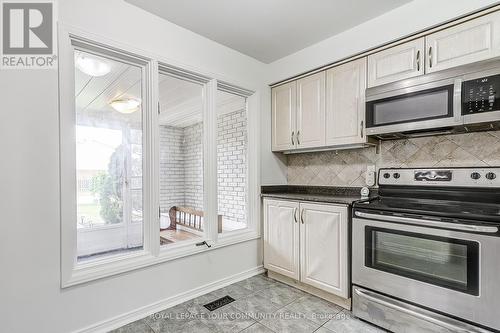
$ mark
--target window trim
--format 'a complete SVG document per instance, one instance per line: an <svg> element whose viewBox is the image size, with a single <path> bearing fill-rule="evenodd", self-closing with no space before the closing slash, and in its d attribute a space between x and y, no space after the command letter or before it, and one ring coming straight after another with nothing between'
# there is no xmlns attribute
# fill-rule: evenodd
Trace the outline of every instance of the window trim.
<svg viewBox="0 0 500 333"><path fill-rule="evenodd" d="M130 46L67 26L60 23L58 29L59 57L59 104L60 186L61 252L61 289L172 260L213 250L227 246L260 238L260 138L258 132L260 124L260 96L256 89L252 91L239 87L240 82L210 74L203 74L203 71L180 64L175 61L134 48ZM87 46L112 55L119 55L142 63L144 67L143 110L143 249L124 254L118 254L93 261L76 264L77 241L77 230L74 218L76 211L76 198L75 153L74 140L67 140L74 137L75 114L66 110L75 110L74 87L74 42L87 50ZM207 241L212 247L193 246L195 242L188 242L161 248L159 240L159 191L158 178L159 163L158 116L157 110L158 100L158 77L160 68L183 78L203 82L206 101L204 105L204 140L209 143L204 145L204 154L213 154L207 159L210 163L204 167L204 209L207 215ZM247 228L222 234L217 234L217 154L216 97L218 86L232 93L245 94L247 101L248 161L247 169L248 177ZM235 81L238 85L227 84Z"/></svg>

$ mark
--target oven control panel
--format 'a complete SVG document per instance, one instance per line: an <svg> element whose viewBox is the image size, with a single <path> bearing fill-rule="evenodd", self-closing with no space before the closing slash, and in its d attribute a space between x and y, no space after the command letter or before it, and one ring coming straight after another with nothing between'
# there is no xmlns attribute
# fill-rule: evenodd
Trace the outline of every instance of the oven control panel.
<svg viewBox="0 0 500 333"><path fill-rule="evenodd" d="M463 115L500 110L500 75L495 75L467 81L462 83L462 113Z"/></svg>
<svg viewBox="0 0 500 333"><path fill-rule="evenodd" d="M488 167L483 168L445 168L423 169L379 169L379 185L422 186L479 187L500 187L500 168Z"/></svg>

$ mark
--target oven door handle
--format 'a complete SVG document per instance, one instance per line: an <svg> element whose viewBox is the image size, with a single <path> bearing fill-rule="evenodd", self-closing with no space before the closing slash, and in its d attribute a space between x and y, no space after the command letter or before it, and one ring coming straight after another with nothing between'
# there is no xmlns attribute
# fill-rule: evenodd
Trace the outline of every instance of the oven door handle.
<svg viewBox="0 0 500 333"><path fill-rule="evenodd" d="M465 333L478 332L484 332L481 330L473 330L472 327L460 327L456 325L449 323L443 321L439 319L429 315L416 311L404 306L404 304L400 304L386 297L376 295L371 292L367 290L361 290L357 288L353 288L355 293L360 297L364 298L370 301L394 310L405 313L411 316L427 321L451 331L452 332L461 332Z"/></svg>
<svg viewBox="0 0 500 333"><path fill-rule="evenodd" d="M413 224L422 226L443 228L456 230L473 232L490 233L497 233L499 228L495 226L491 226L471 225L467 224L453 223L421 219L404 217L400 217L375 214L367 213L356 211L354 215L361 218L374 219L390 222L395 222Z"/></svg>

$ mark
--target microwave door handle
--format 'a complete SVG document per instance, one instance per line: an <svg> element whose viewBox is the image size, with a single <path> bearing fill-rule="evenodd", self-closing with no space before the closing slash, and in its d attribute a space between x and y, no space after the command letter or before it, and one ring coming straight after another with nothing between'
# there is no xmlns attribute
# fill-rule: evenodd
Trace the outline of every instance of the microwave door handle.
<svg viewBox="0 0 500 333"><path fill-rule="evenodd" d="M391 216L375 214L367 213L356 211L355 216L363 218L380 220L381 221L413 224L426 227L436 227L449 229L456 230L473 232L492 233L498 233L498 227L494 226L469 225L469 224L452 223L423 219L412 218L396 216Z"/></svg>
<svg viewBox="0 0 500 333"><path fill-rule="evenodd" d="M405 313L409 315L431 323L451 331L452 332L461 332L465 333L469 332L472 333L481 331L472 331L468 328L462 327L446 322L435 317L410 308L405 304L380 295L380 296L373 293L367 290L361 290L357 288L354 288L354 292L360 297L364 298L370 301L394 310L400 312Z"/></svg>

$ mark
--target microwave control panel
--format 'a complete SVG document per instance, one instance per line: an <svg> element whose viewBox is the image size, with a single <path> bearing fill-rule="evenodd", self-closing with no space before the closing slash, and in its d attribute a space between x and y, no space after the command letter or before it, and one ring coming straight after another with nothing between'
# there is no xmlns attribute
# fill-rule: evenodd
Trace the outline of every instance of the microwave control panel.
<svg viewBox="0 0 500 333"><path fill-rule="evenodd" d="M495 75L467 81L462 83L462 113L463 115L500 110L500 75Z"/></svg>

